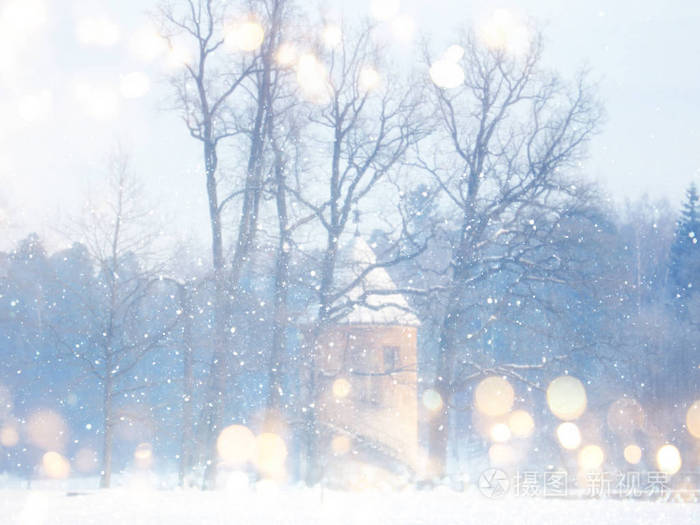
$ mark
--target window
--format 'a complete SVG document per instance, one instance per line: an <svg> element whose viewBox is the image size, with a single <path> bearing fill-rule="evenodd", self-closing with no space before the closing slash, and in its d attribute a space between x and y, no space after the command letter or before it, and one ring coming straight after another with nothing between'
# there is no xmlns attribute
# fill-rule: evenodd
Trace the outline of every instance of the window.
<svg viewBox="0 0 700 525"><path fill-rule="evenodd" d="M383 349L383 368L385 372L395 371L400 365L399 352L399 348L395 346L384 346Z"/></svg>

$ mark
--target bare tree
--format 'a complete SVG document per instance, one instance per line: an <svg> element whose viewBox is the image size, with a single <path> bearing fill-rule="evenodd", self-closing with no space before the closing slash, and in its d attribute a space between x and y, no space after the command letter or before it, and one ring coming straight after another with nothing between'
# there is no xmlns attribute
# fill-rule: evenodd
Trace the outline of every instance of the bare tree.
<svg viewBox="0 0 700 525"><path fill-rule="evenodd" d="M502 49L485 47L473 34L462 39L463 57L457 62L464 72L464 83L449 90L434 86L432 99L440 128L435 141L420 152L420 166L431 174L438 190L442 220L454 226L455 237L449 241L450 265L445 270L442 319L432 387L445 402L430 422L429 451L435 477L445 474L450 409L456 393L465 389L474 379L491 373L524 380L523 370L543 367L541 363L514 363L493 367L479 344L496 321L503 319L511 299L543 298L536 289L539 282L566 284L576 277L562 251L573 242L562 227L570 217L591 215L591 191L583 184L579 184L565 173L576 166L600 121L601 111L582 73L571 88L541 68L542 41L536 36L523 56L513 55ZM481 296L477 288L495 277L507 283L495 297Z"/></svg>
<svg viewBox="0 0 700 525"><path fill-rule="evenodd" d="M102 387L103 437L100 487L109 487L111 482L114 429L117 422L117 400L127 392L137 392L151 386L148 382L133 382L133 372L147 356L167 343L172 332L179 321L176 305L159 304L169 283L164 282L154 248L157 244L158 229L154 228L152 209L144 205L142 189L129 170L128 157L123 153L117 153L111 158L108 190L105 197L91 202L88 217L76 222L76 233L84 243L97 272L87 289L72 289L69 283L63 283L65 293L74 298L82 313L82 325L62 323L60 316L52 319L47 328L61 355L78 363L86 373L96 379Z"/></svg>
<svg viewBox="0 0 700 525"><path fill-rule="evenodd" d="M316 395L316 373L314 366L315 341L327 324L340 318L349 311L343 299L354 284L342 288L336 281L338 251L340 239L352 222L353 212L362 202L380 191L380 184L393 170L397 170L408 149L423 135L419 89L403 82L386 63L373 37L374 28L367 22L356 28L338 27L339 38L318 49L318 56L307 55L301 58L297 73L301 94L312 102L303 138L322 152L320 157L313 158L303 184L296 186L288 185L288 192L311 213L314 219L310 226L322 232L323 238L317 281L314 285L318 302L318 308L311 323L313 327L303 357L305 433L307 444L307 482L316 483L320 475L316 445L317 425L313 408Z"/></svg>
<svg viewBox="0 0 700 525"><path fill-rule="evenodd" d="M290 209L290 196L288 188L294 178L298 179L302 164L303 147L299 138L300 117L293 110L294 98L291 105L282 103L280 109L274 112L269 129L270 136L269 140L272 160L270 167L270 193L274 197L277 220L277 244L275 252L275 262L273 292L272 332L268 370L267 424L272 426L285 404L282 381L288 344L286 336L289 325L288 295L290 284L290 266L294 242L293 237L295 229L309 220L310 216L297 217L294 209Z"/></svg>
<svg viewBox="0 0 700 525"><path fill-rule="evenodd" d="M164 33L172 43L183 38L194 50L194 56L184 64L183 72L172 77L177 106L191 136L202 144L212 241L212 259L216 298L214 306L215 325L214 350L210 368L210 393L206 418L208 430L208 439L206 485L214 486L216 478L216 459L215 442L223 416L223 397L229 372L227 349L230 333L228 325L231 299L236 297L240 278L254 248L263 188L263 161L269 119L272 76L276 66L274 55L280 43L282 23L287 9L287 0L269 0L236 4L219 0L184 0L163 3L159 15ZM238 138L244 170L235 173L233 186L221 197L222 174L220 156L222 140ZM242 202L238 212L236 239L227 275L222 229L225 208L240 198ZM235 38L236 27L232 26L240 15L252 12L256 16L244 23L250 41L243 41L237 53L231 52L226 38Z"/></svg>

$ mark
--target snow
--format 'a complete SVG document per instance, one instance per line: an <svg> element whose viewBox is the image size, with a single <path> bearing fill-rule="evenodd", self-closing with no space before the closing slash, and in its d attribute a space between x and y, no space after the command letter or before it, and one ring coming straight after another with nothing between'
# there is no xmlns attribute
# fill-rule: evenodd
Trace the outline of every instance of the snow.
<svg viewBox="0 0 700 525"><path fill-rule="evenodd" d="M351 324L393 324L405 326L418 326L420 322L417 317L411 310L406 298L400 294L371 294L372 291L389 291L397 289L396 285L386 269L382 267L377 267L368 272L360 282L346 294L346 298L351 301L356 301L365 293L370 292L364 304L356 304L352 310L341 322ZM360 235L356 235L338 251L338 261L337 280L341 289L353 282L370 266L377 263L377 258L373 250Z"/></svg>
<svg viewBox="0 0 700 525"><path fill-rule="evenodd" d="M201 492L197 490L175 491L160 491L141 488L83 492L73 496L59 490L0 490L0 515L3 523L36 525L61 524L126 524L130 525L164 523L175 525L199 523L208 524L266 524L313 525L317 524L350 525L486 524L495 525L544 525L564 523L571 525L664 525L696 524L699 513L697 504L602 500L567 500L526 498L491 500L477 493L460 493L445 489L429 491L340 493L317 489L286 489L278 492L272 486L256 492L242 491Z"/></svg>

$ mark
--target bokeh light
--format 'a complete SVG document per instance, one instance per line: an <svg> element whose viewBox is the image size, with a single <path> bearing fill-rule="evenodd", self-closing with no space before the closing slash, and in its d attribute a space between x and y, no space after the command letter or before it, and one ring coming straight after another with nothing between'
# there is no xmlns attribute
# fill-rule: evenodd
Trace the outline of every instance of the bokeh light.
<svg viewBox="0 0 700 525"><path fill-rule="evenodd" d="M700 400L693 403L688 409L686 415L686 425L688 430L690 434L696 438L700 439Z"/></svg>
<svg viewBox="0 0 700 525"><path fill-rule="evenodd" d="M347 379L343 378L338 378L333 382L332 389L333 395L337 398L345 398L350 394L351 390L351 384Z"/></svg>
<svg viewBox="0 0 700 525"><path fill-rule="evenodd" d="M530 42L530 36L528 28L524 21L523 21L511 11L507 9L496 9L488 18L481 23L477 30L477 32L482 42L491 49L505 52L516 55L520 54L526 51Z"/></svg>
<svg viewBox="0 0 700 525"><path fill-rule="evenodd" d="M630 464L634 465L638 464L641 460L642 456L642 449L638 445L634 444L630 444L625 447L623 454L626 461Z"/></svg>
<svg viewBox="0 0 700 525"><path fill-rule="evenodd" d="M621 398L610 405L607 415L607 420L609 428L619 435L624 435L629 434L639 429L643 428L645 420L645 414L643 409L639 403L634 399L630 398Z"/></svg>
<svg viewBox="0 0 700 525"><path fill-rule="evenodd" d="M3 0L0 4L0 79L6 76L10 79L14 69L19 65L22 52L30 46L33 40L40 36L48 20L48 11L45 0Z"/></svg>
<svg viewBox="0 0 700 525"><path fill-rule="evenodd" d="M193 59L192 53L183 43L174 43L167 49L165 63L166 67L172 70L181 68L186 65L191 64Z"/></svg>
<svg viewBox="0 0 700 525"><path fill-rule="evenodd" d="M106 47L110 47L114 45L119 41L120 35L119 27L106 16L101 16L97 17L85 17L78 20L76 28L76 32L78 39L82 44Z"/></svg>
<svg viewBox="0 0 700 525"><path fill-rule="evenodd" d="M335 24L327 24L323 30L322 36L323 42L326 47L330 49L335 49L341 44L342 40L342 31L339 25Z"/></svg>
<svg viewBox="0 0 700 525"><path fill-rule="evenodd" d="M38 448L45 450L63 451L68 439L68 427L64 419L57 413L51 410L40 410L30 415L27 420L26 427L27 438L30 443Z"/></svg>
<svg viewBox="0 0 700 525"><path fill-rule="evenodd" d="M272 433L262 433L255 439L256 453L255 464L259 470L264 476L277 479L283 476L285 472L285 462L288 454L286 445L284 441L279 435Z"/></svg>
<svg viewBox="0 0 700 525"><path fill-rule="evenodd" d="M580 430L576 424L570 422L566 422L558 425L556 432L557 437L562 447L568 450L576 450L580 445L582 440Z"/></svg>
<svg viewBox="0 0 700 525"><path fill-rule="evenodd" d="M676 474L680 469L682 465L682 459L679 450L674 445L666 444L661 447L658 451L656 457L658 469L662 472L669 475Z"/></svg>
<svg viewBox="0 0 700 525"><path fill-rule="evenodd" d="M602 448L597 445L586 445L579 451L578 458L578 463L580 468L585 471L594 471L600 469L605 459L605 455Z"/></svg>
<svg viewBox="0 0 700 525"><path fill-rule="evenodd" d="M422 397L422 403L424 407L428 410L432 412L436 412L441 410L443 406L443 401L441 396L436 390L432 389L428 389L423 392Z"/></svg>
<svg viewBox="0 0 700 525"><path fill-rule="evenodd" d="M554 379L550 384L546 392L547 402L550 409L553 414L560 419L567 421L578 419L585 412L587 405L587 398L585 388L579 379L566 375Z"/></svg>
<svg viewBox="0 0 700 525"><path fill-rule="evenodd" d="M351 448L351 440L347 436L341 435L335 435L331 441L331 449L334 455L339 456L347 454Z"/></svg>
<svg viewBox="0 0 700 525"><path fill-rule="evenodd" d="M434 84L439 87L445 89L452 89L458 87L464 83L465 76L464 71L459 64L463 54L462 46L452 45L444 52L440 58L431 65L429 72L430 77Z"/></svg>
<svg viewBox="0 0 700 525"><path fill-rule="evenodd" d="M82 448L74 455L73 464L76 470L82 473L86 474L95 472L99 465L97 452L89 448Z"/></svg>
<svg viewBox="0 0 700 525"><path fill-rule="evenodd" d="M226 473L223 477L222 487L229 493L239 493L248 491L250 487L250 481L248 475L244 472L236 471Z"/></svg>
<svg viewBox="0 0 700 525"><path fill-rule="evenodd" d="M507 442L511 437L511 431L509 427L504 423L498 423L493 425L490 432L490 436L493 441L499 443Z"/></svg>
<svg viewBox="0 0 700 525"><path fill-rule="evenodd" d="M217 440L217 451L221 460L230 465L239 466L255 458L256 448L256 440L254 434L246 427L242 425L232 425L223 429Z"/></svg>
<svg viewBox="0 0 700 525"><path fill-rule="evenodd" d="M326 67L313 55L308 53L302 55L297 64L296 77L303 97L311 102L319 104L325 104L329 102L331 97L331 89L328 78L328 73Z"/></svg>
<svg viewBox="0 0 700 525"><path fill-rule="evenodd" d="M50 451L43 454L41 466L43 474L47 477L54 479L66 479L70 474L70 464L68 460L59 453L54 451Z"/></svg>
<svg viewBox="0 0 700 525"><path fill-rule="evenodd" d="M123 97L129 99L136 99L144 96L149 92L151 85L150 78L145 73L139 72L132 72L122 76L120 83L120 91Z"/></svg>
<svg viewBox="0 0 700 525"><path fill-rule="evenodd" d="M431 79L437 86L446 89L452 89L458 87L464 83L464 72L460 66L451 62L440 60L432 65L429 71Z"/></svg>
<svg viewBox="0 0 700 525"><path fill-rule="evenodd" d="M474 404L478 411L485 415L493 417L504 415L510 411L514 403L515 398L513 388L507 380L500 376L492 376L486 378L480 382L475 391L474 396Z"/></svg>
<svg viewBox="0 0 700 525"><path fill-rule="evenodd" d="M153 27L143 27L135 32L129 41L129 49L133 55L148 63L165 54L168 50L168 43Z"/></svg>
<svg viewBox="0 0 700 525"><path fill-rule="evenodd" d="M257 50L262 44L264 40L264 29L257 21L249 20L243 22L237 23L231 26L226 33L225 38L225 44L227 49L231 51L238 51L251 52Z"/></svg>
<svg viewBox="0 0 700 525"><path fill-rule="evenodd" d="M135 449L133 454L134 458L134 462L137 467L141 469L147 469L152 466L153 458L153 451L151 443L140 443Z"/></svg>
<svg viewBox="0 0 700 525"><path fill-rule="evenodd" d="M0 428L0 444L4 447L9 448L13 447L17 445L19 441L19 434L16 427L12 425L5 425Z"/></svg>
<svg viewBox="0 0 700 525"><path fill-rule="evenodd" d="M450 46L449 46L443 55L442 58L447 61L456 63L460 61L464 56L465 51L463 47L459 45L455 44Z"/></svg>
<svg viewBox="0 0 700 525"><path fill-rule="evenodd" d="M526 410L516 410L509 415L508 422L508 426L513 436L520 438L524 438L529 437L533 433L535 425L533 418Z"/></svg>
<svg viewBox="0 0 700 525"><path fill-rule="evenodd" d="M361 69L359 76L358 82L360 90L365 91L370 91L375 89L379 87L381 81L381 77L375 68L370 66L366 66Z"/></svg>
<svg viewBox="0 0 700 525"><path fill-rule="evenodd" d="M33 33L42 28L46 23L48 19L48 11L44 0L6 0L0 8L0 27L3 31L7 31L12 36L19 36Z"/></svg>
<svg viewBox="0 0 700 525"><path fill-rule="evenodd" d="M296 61L298 53L296 48L293 44L289 43L284 43L279 46L275 55L275 59L278 64L284 67L289 67L293 65Z"/></svg>

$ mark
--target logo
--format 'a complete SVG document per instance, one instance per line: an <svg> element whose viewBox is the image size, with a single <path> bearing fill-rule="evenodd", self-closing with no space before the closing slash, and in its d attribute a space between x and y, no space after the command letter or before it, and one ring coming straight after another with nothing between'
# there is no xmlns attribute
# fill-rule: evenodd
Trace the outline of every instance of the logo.
<svg viewBox="0 0 700 525"><path fill-rule="evenodd" d="M503 470L492 468L482 472L478 480L478 487L480 491L485 497L493 499L505 497L510 487L510 482L507 475Z"/></svg>

